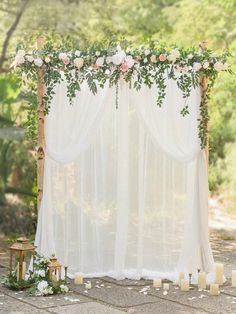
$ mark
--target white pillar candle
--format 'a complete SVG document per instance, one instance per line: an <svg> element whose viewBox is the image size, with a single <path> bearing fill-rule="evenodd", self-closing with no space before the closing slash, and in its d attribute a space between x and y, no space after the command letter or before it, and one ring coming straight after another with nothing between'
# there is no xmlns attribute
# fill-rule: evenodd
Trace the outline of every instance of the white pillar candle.
<svg viewBox="0 0 236 314"><path fill-rule="evenodd" d="M224 280L224 265L221 263L215 263L215 283L221 285L223 284Z"/></svg>
<svg viewBox="0 0 236 314"><path fill-rule="evenodd" d="M211 284L210 287L210 295L219 295L220 293L219 288L219 284Z"/></svg>
<svg viewBox="0 0 236 314"><path fill-rule="evenodd" d="M184 272L180 272L179 275L179 285L180 285L182 280L185 279L185 273Z"/></svg>
<svg viewBox="0 0 236 314"><path fill-rule="evenodd" d="M17 262L16 273L17 281L19 281L20 274L19 273L19 262Z"/></svg>
<svg viewBox="0 0 236 314"><path fill-rule="evenodd" d="M169 290L170 286L169 283L164 283L163 286L164 291L165 290Z"/></svg>
<svg viewBox="0 0 236 314"><path fill-rule="evenodd" d="M85 283L85 289L88 290L92 288L91 282L87 282L89 283Z"/></svg>
<svg viewBox="0 0 236 314"><path fill-rule="evenodd" d="M25 280L26 266L26 262L23 262L22 265L22 279Z"/></svg>
<svg viewBox="0 0 236 314"><path fill-rule="evenodd" d="M206 273L204 272L200 272L198 275L198 288L201 289L206 289Z"/></svg>
<svg viewBox="0 0 236 314"><path fill-rule="evenodd" d="M232 273L232 287L236 287L236 270L233 270Z"/></svg>
<svg viewBox="0 0 236 314"><path fill-rule="evenodd" d="M181 291L189 291L189 282L187 280L183 279L182 278L180 285Z"/></svg>
<svg viewBox="0 0 236 314"><path fill-rule="evenodd" d="M153 282L153 287L154 287L158 288L162 286L162 279L157 278L159 279L154 279Z"/></svg>
<svg viewBox="0 0 236 314"><path fill-rule="evenodd" d="M77 273L75 274L74 283L77 285L82 285L83 283L83 274L81 273Z"/></svg>

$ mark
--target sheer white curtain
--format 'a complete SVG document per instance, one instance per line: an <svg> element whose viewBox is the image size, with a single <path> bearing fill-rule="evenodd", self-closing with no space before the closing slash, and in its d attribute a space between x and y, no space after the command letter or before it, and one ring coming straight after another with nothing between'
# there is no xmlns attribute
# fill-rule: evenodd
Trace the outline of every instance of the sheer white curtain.
<svg viewBox="0 0 236 314"><path fill-rule="evenodd" d="M207 208L208 188L205 156L199 145L197 123L199 112L200 95L198 89L192 91L188 101L190 108L190 114L184 118L179 114L184 102L181 93L173 80L168 80L166 98L161 109L155 105L158 89L142 86L140 91L133 90L123 81L119 81L118 110L115 105L115 87L106 86L93 96L85 83L77 94L73 106L68 104L65 82L57 86L50 112L46 119L46 152L43 200L39 214L36 242L39 252L48 255L56 253L62 263L68 265L71 276L78 271L82 272L87 276L101 276L108 275L118 279L125 278L153 278L158 276L170 279L176 279L179 271L196 273L198 268L211 272L213 268L213 260L208 237Z"/></svg>

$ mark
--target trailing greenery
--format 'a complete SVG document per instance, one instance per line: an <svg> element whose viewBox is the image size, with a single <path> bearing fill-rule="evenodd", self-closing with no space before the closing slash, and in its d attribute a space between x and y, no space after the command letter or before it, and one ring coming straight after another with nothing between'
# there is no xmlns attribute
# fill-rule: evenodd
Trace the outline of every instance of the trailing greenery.
<svg viewBox="0 0 236 314"><path fill-rule="evenodd" d="M92 93L96 94L99 87L102 89L107 81L110 86L116 85L116 107L118 107L118 82L123 79L128 83L130 87L139 90L143 84L151 88L155 83L158 91L157 100L157 105L161 107L165 98L166 92L166 80L169 79L175 80L178 87L181 90L184 100L180 114L184 117L189 114L189 110L187 100L190 95L192 87L197 88L200 84L202 76L208 77L210 83L207 93L203 95L200 108L199 131L199 136L201 143L201 148L205 148L207 141L207 123L209 118L206 103L209 96L210 89L213 85L218 72L223 71L231 72L226 61L228 53L217 55L207 49L203 51L196 50L193 48L187 49L172 47L168 47L162 44L158 44L150 43L149 46L132 47L132 45L125 43L121 48L120 44L114 43L107 45L96 43L91 46L78 47L73 48L69 42L55 48L52 42L48 41L42 50L34 50L30 52L25 52L25 47L20 43L12 66L23 79L24 84L28 87L27 97L32 97L32 107L29 108L28 128L32 137L35 132L34 121L35 121L36 103L36 95L37 73L38 69L43 67L45 72L44 79L46 90L44 97L45 107L46 114L50 109L50 104L55 92L54 87L64 79L67 84L67 95L72 105L77 91L79 91L83 82L87 83Z"/></svg>

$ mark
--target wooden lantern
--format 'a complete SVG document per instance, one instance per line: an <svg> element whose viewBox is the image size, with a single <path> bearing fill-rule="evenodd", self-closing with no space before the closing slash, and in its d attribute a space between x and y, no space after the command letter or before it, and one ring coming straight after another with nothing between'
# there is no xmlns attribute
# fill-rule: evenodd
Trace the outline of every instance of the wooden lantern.
<svg viewBox="0 0 236 314"><path fill-rule="evenodd" d="M56 254L53 254L50 259L49 263L48 264L48 270L49 280L54 281L60 281L61 279L61 270L62 266L61 265L58 261L55 255Z"/></svg>
<svg viewBox="0 0 236 314"><path fill-rule="evenodd" d="M9 248L10 252L10 273L12 273L13 269L13 255L15 255L17 259L17 280L23 280L25 279L26 265L26 258L25 260L27 253L28 255L29 252L34 259L35 249L36 247L30 243L29 239L28 239L24 237L21 237L17 239L17 241Z"/></svg>

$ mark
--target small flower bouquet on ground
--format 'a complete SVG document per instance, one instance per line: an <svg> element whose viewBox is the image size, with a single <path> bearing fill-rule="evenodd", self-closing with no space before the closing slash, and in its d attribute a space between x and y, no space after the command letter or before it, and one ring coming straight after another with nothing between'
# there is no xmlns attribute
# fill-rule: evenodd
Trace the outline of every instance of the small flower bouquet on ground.
<svg viewBox="0 0 236 314"><path fill-rule="evenodd" d="M36 253L33 264L33 271L30 270L26 272L24 280L17 280L17 271L15 270L6 276L3 283L7 288L14 290L21 290L26 289L30 296L43 296L55 294L66 293L70 290L69 289L67 284L66 275L64 279L59 278L55 278L51 279L49 277L48 267L50 260Z"/></svg>

